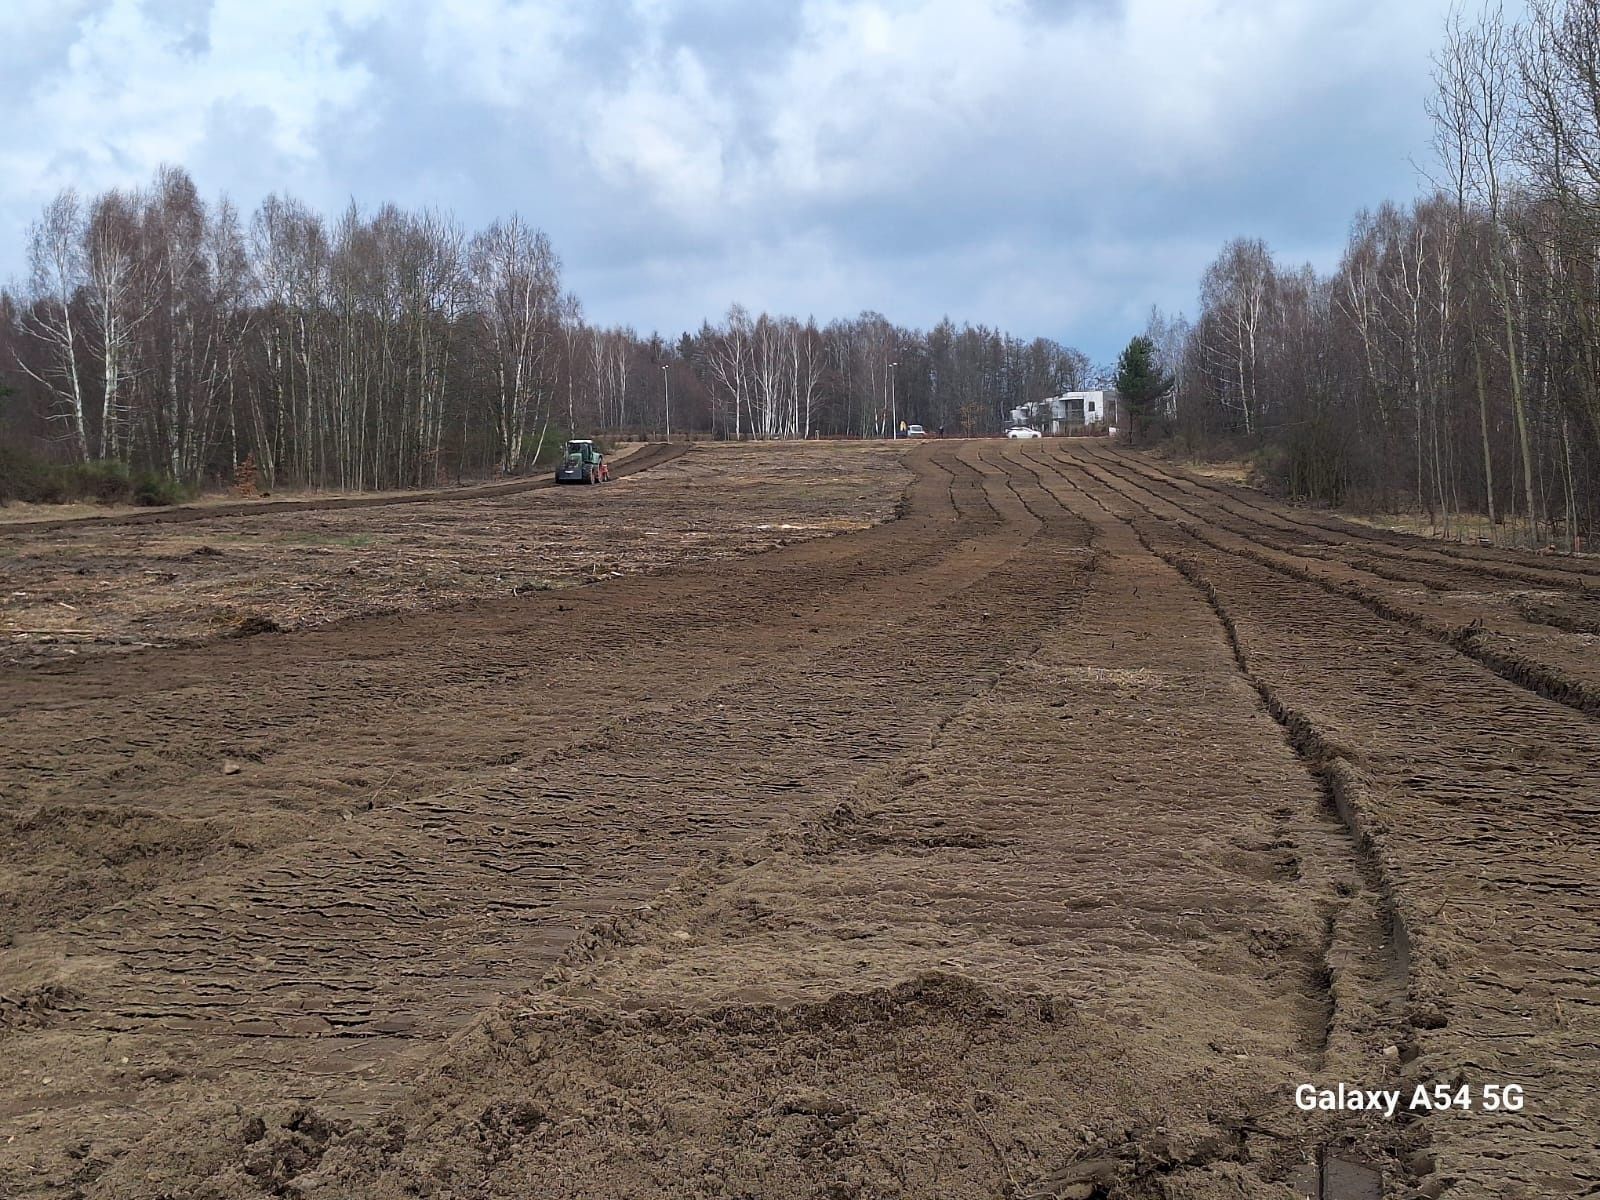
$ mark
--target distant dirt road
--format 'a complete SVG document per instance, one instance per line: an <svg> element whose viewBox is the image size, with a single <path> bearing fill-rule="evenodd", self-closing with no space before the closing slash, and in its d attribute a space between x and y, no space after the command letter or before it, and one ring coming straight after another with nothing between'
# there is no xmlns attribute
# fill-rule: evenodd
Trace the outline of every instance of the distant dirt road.
<svg viewBox="0 0 1600 1200"><path fill-rule="evenodd" d="M0 533L39 533L90 525L156 525L179 524L226 518L378 507L507 496L556 486L551 473L543 472L536 476L493 483L367 495L294 497L285 499L263 499L226 503L187 504L100 515L0 523ZM690 449L688 445L657 443L633 447L613 460L613 474L622 477L680 457Z"/></svg>
<svg viewBox="0 0 1600 1200"><path fill-rule="evenodd" d="M1211 1197L1384 1196L1535 1197L1591 1194L1600 1179L1600 1011L1596 1011L1600 570L1576 561L1436 545L1290 510L1100 443L936 442L917 447L899 520L762 554L478 605L0 674L0 790L9 838L0 858L0 1195L22 1197ZM1300 1113L1295 1085L1370 1087L1520 1085L1528 1103L1518 1112Z"/></svg>

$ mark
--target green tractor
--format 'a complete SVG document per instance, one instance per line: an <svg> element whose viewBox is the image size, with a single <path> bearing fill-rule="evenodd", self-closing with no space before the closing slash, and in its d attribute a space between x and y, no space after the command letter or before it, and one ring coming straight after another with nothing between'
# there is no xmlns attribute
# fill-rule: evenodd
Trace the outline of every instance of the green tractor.
<svg viewBox="0 0 1600 1200"><path fill-rule="evenodd" d="M555 482L559 484L596 484L609 481L612 475L603 455L592 440L580 439L567 442L565 457L555 471Z"/></svg>

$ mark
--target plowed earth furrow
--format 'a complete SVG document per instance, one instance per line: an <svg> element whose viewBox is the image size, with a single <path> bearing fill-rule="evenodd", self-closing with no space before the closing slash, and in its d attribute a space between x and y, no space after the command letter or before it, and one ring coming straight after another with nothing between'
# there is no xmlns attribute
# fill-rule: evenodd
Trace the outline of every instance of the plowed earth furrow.
<svg viewBox="0 0 1600 1200"><path fill-rule="evenodd" d="M1161 479L1115 456L1104 455L1088 472L1174 520L1191 535L1220 550L1244 555L1263 565L1358 600L1377 615L1410 626L1459 651L1513 683L1591 716L1600 716L1600 638L1582 624L1581 612L1596 601L1593 589L1527 591L1471 569L1452 568L1447 577L1421 561L1398 570L1373 563L1361 555L1342 555L1283 541L1265 530L1200 502L1188 500ZM1552 619L1550 613L1561 613L1566 620ZM1530 602L1543 602L1543 608L1530 608Z"/></svg>
<svg viewBox="0 0 1600 1200"><path fill-rule="evenodd" d="M1151 459L1124 454L1106 447L1090 446L1085 452L1115 459L1147 480L1158 480L1272 526L1332 546L1389 557L1404 563L1430 562L1461 567L1507 579L1600 587L1600 564L1592 556L1573 558L1533 554L1513 549L1448 544L1390 530L1379 529L1300 509L1272 504L1248 489L1174 472Z"/></svg>
<svg viewBox="0 0 1600 1200"><path fill-rule="evenodd" d="M1452 644L1426 622L1455 622L1477 594L1542 582L1544 603L1583 600L1583 573L1505 555L1453 555L1351 534L1214 491L1139 459L1078 443L933 442L908 459L913 472L899 520L751 557L451 612L355 621L306 632L8 674L0 739L11 840L0 863L9 944L0 963L0 1196L1180 1196L1189 1200L1316 1194L1303 1182L1325 1159L1392 1195L1575 1196L1594 1185L1595 793L1600 731L1570 704ZM1466 1077L1528 1088L1521 1114L1401 1115L1298 1113L1298 1082L1379 1086ZM1582 634L1483 600L1485 618L1566 679Z"/></svg>
<svg viewBox="0 0 1600 1200"><path fill-rule="evenodd" d="M1520 1114L1430 1119L1433 1144L1460 1180L1450 1195L1578 1195L1593 1184L1600 1158L1574 1149L1600 1122L1594 1056L1600 1032L1591 1001L1599 963L1587 932L1600 908L1590 865L1600 844L1594 821L1600 802L1593 779L1600 738L1594 724L1404 626L1214 536L1203 525L1185 529L1163 518L1165 504L1102 459L1089 484L1140 523L1152 546L1212 592L1259 676L1295 711L1355 783L1353 820L1376 854L1405 926L1412 957L1410 1079L1431 1082L1470 1073L1474 1082L1515 1082L1542 1098Z"/></svg>

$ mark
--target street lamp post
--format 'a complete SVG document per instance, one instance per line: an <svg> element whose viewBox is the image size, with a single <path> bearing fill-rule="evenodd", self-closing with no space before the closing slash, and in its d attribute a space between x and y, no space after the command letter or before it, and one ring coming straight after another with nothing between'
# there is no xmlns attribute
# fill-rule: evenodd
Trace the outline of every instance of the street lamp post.
<svg viewBox="0 0 1600 1200"><path fill-rule="evenodd" d="M661 369L663 376L663 382L665 402L665 438L669 443L671 439L670 430L670 389L669 364L661 363Z"/></svg>
<svg viewBox="0 0 1600 1200"><path fill-rule="evenodd" d="M889 380L891 393L891 435L893 439L898 439L898 425L895 380L895 370L898 366L898 362L891 362L889 366L890 372Z"/></svg>

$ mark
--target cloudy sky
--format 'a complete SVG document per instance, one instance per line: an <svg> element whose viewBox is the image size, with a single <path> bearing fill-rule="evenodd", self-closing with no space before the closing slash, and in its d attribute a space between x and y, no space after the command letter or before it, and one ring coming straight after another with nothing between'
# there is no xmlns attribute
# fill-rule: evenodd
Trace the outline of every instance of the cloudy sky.
<svg viewBox="0 0 1600 1200"><path fill-rule="evenodd" d="M1416 193L1429 142L1423 100L1449 0L238 0L0 0L0 64L9 110L0 127L0 279L21 276L26 227L55 189L141 184L162 161L186 165L208 197L225 192L247 210L271 191L290 191L325 211L389 201L448 209L469 227L515 210L550 233L591 319L673 332L725 311L729 302L823 318L876 309L902 324L927 325L944 315L1075 343L1103 362L1142 324L1150 305L1191 310L1198 274L1226 238L1262 235L1282 257L1330 266L1358 207Z"/></svg>

